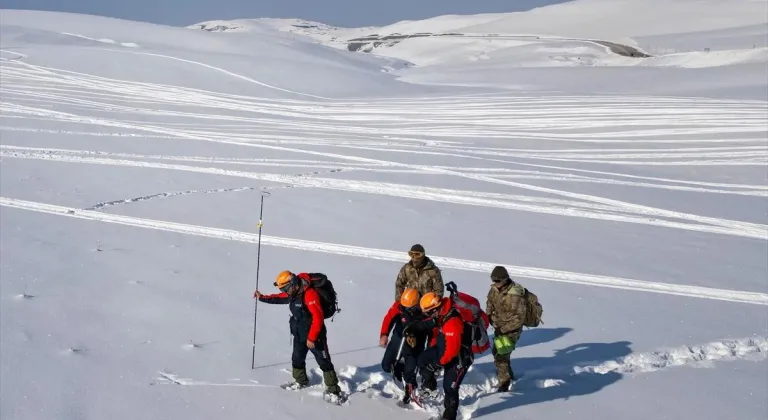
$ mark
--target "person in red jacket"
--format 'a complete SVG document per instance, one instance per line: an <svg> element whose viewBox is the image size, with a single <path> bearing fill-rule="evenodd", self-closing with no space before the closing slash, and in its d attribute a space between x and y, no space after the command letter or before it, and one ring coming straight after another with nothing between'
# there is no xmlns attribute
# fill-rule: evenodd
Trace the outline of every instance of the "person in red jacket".
<svg viewBox="0 0 768 420"><path fill-rule="evenodd" d="M402 402L409 403L417 386L416 379L417 357L424 350L428 337L432 330L430 325L425 323L419 305L420 294L418 290L411 288L406 288L403 292L399 301L395 301L389 309L382 322L380 332L380 346L386 348L381 364L383 370L391 374L399 381L405 381L405 393ZM392 339L387 343L391 331Z"/></svg>
<svg viewBox="0 0 768 420"><path fill-rule="evenodd" d="M472 349L472 339L469 328L465 331L465 323L450 297L441 298L433 293L427 293L420 299L420 307L426 318L435 320L436 331L430 343L430 347L422 352L418 359L418 365L425 379L425 387L430 388L426 384L431 385L431 391L436 387L435 375L439 370L444 369L443 387L445 395L444 402L443 420L456 420L459 404L459 388L469 368L474 360Z"/></svg>
<svg viewBox="0 0 768 420"><path fill-rule="evenodd" d="M306 371L306 358L308 351L312 352L323 374L327 392L338 397L341 393L336 372L329 353L327 342L327 332L324 322L324 316L319 296L316 290L310 287L311 281L307 273L294 274L289 271L284 271L278 274L275 285L281 292L277 294L263 295L257 289L253 295L261 302L271 304L288 304L291 314L289 323L291 333L293 337L292 372L295 383L290 386L296 388L308 387L309 381Z"/></svg>

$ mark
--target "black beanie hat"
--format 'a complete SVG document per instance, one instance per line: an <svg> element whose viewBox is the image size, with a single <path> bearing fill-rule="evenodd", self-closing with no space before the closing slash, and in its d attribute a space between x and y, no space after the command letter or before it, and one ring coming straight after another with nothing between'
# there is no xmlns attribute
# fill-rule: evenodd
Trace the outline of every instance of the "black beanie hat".
<svg viewBox="0 0 768 420"><path fill-rule="evenodd" d="M425 253L425 250L423 246L419 244L416 244L411 247L410 251Z"/></svg>
<svg viewBox="0 0 768 420"><path fill-rule="evenodd" d="M505 267L501 266L497 266L492 270L491 275L491 277L495 279L505 279L509 278L509 275Z"/></svg>

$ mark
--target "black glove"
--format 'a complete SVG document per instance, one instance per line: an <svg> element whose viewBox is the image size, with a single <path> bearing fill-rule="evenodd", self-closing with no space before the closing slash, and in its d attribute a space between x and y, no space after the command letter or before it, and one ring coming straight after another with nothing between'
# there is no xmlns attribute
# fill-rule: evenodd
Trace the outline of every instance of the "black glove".
<svg viewBox="0 0 768 420"><path fill-rule="evenodd" d="M424 367L428 370L432 372L437 372L441 370L443 366L438 363L434 362L430 362Z"/></svg>

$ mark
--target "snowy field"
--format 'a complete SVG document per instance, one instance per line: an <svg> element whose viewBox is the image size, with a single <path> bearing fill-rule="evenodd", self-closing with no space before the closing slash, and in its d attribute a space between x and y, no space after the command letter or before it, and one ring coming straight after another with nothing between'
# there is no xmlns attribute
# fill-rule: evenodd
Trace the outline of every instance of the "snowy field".
<svg viewBox="0 0 768 420"><path fill-rule="evenodd" d="M478 358L461 388L463 419L685 420L712 419L758 420L768 418L768 142L768 7L764 1L621 0L622 6L606 8L606 0L581 0L519 14L453 16L393 25L398 32L461 31L483 35L474 39L413 39L367 53L345 51L341 39L387 32L377 28L296 32L287 20L244 20L247 30L204 31L58 12L0 11L0 418L9 420L92 419L427 419L430 413L396 406L397 389L380 368L379 326L393 299L395 278L412 244L421 242L449 281L485 302L491 269L499 263L542 299L545 325L525 331L511 362L519 378L513 394L492 394L496 375L490 353ZM342 408L321 401L318 388L293 394L276 386L291 379L287 307L258 305L255 370L251 368L259 209L265 191L258 289L273 294L273 278L281 270L325 272L335 283L342 311L328 325L332 357L349 400ZM622 10L638 12L651 1L654 15L623 26L613 20ZM618 43L648 52L649 58L619 56L593 40ZM542 35L538 42L488 41L486 34ZM322 378L311 356L307 359L316 385ZM562 16L577 16L583 23L564 25Z"/></svg>

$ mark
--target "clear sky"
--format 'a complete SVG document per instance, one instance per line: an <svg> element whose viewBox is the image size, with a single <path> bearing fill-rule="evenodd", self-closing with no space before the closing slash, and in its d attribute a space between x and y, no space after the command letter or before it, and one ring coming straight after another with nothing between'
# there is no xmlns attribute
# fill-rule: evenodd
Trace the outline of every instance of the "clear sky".
<svg viewBox="0 0 768 420"><path fill-rule="evenodd" d="M565 0L358 0L0 0L0 9L26 9L60 11L90 14L179 26L185 26L207 20L268 17L283 18L300 18L343 27L380 26L402 20L417 20L445 14L465 14L522 11L545 5L565 2Z"/></svg>

